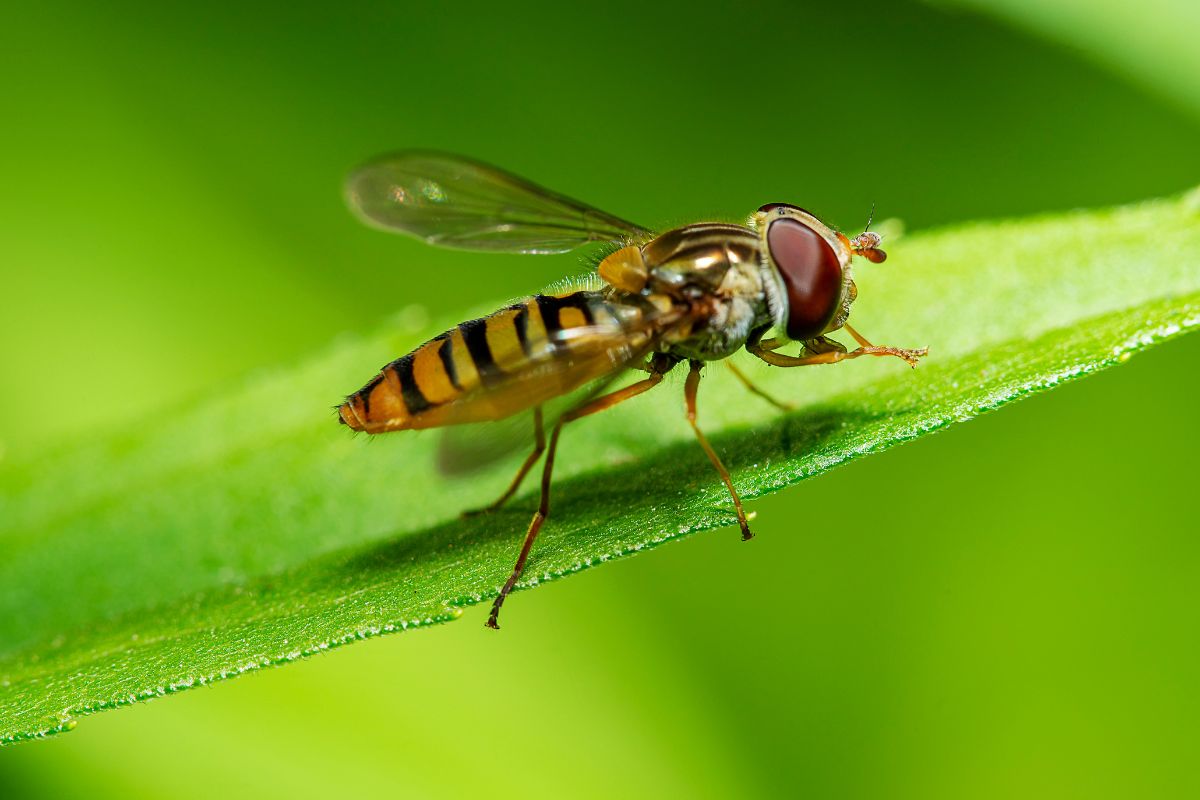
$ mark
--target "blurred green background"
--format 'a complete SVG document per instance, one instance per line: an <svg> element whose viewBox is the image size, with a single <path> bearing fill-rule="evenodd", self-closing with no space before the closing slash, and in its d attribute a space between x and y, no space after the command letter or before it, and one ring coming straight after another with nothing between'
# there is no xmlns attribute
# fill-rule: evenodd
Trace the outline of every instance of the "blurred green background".
<svg viewBox="0 0 1200 800"><path fill-rule="evenodd" d="M915 229L964 220L1118 203L1179 191L1200 180L1199 10L1181 0L1138 4L977 0L934 5L870 0L837 9L818 3L392 4L31 4L8 10L0 42L6 66L0 146L0 343L0 466L122 426L143 423L254 368L291 362L343 332L368 330L397 309L433 316L528 292L580 267L572 256L539 259L442 252L360 227L343 208L339 183L353 164L387 149L420 145L470 153L649 226L744 213L767 201L792 200L849 229L861 225L872 204ZM756 502L758 538L745 546L727 529L525 594L501 636L486 634L480 609L452 626L361 643L338 653L83 720L74 733L0 752L0 796L223 796L393 792L416 797L573 795L1016 797L1195 795L1198 722L1194 462L1200 342L1185 339L1104 374ZM881 486L925 487L919 503L890 502Z"/></svg>

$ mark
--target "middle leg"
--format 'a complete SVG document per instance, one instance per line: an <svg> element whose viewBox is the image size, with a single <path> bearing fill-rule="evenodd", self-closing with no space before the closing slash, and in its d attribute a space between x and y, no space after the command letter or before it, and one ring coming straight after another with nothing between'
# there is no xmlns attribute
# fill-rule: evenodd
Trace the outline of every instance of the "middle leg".
<svg viewBox="0 0 1200 800"><path fill-rule="evenodd" d="M759 387L750 380L739 367L736 366L732 361L726 360L725 364L747 390L784 412L790 412L795 408L792 404L781 401Z"/></svg>
<svg viewBox="0 0 1200 800"><path fill-rule="evenodd" d="M751 539L753 535L750 530L741 500L733 484L729 473L697 424L697 394L701 373L702 362L692 361L690 365L690 371L685 384L685 403L686 417L702 448L721 477L732 498L743 540Z"/></svg>
<svg viewBox="0 0 1200 800"><path fill-rule="evenodd" d="M495 501L489 505L480 508L470 509L461 513L465 518L495 511L502 507L517 491L528 473L544 451L546 446L543 423L543 414L541 406L537 406L534 410L535 446L521 466L505 492Z"/></svg>

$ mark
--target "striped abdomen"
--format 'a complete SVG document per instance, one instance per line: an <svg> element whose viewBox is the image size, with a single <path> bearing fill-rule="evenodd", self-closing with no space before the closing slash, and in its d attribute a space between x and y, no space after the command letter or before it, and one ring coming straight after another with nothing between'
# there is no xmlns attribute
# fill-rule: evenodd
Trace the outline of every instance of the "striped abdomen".
<svg viewBox="0 0 1200 800"><path fill-rule="evenodd" d="M500 419L571 391L610 372L630 354L646 348L649 336L636 332L640 315L637 309L608 303L598 292L581 291L559 296L539 295L485 317L460 324L390 364L339 408L340 420L354 429L375 433Z"/></svg>

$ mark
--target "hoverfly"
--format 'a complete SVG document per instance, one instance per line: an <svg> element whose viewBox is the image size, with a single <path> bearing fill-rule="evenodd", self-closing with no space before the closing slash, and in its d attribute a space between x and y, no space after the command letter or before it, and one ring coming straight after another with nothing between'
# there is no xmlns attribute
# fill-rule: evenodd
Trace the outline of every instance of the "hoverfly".
<svg viewBox="0 0 1200 800"><path fill-rule="evenodd" d="M369 224L448 248L534 254L562 253L593 243L607 245L592 288L569 288L537 295L447 331L386 366L338 408L341 423L370 434L499 420L532 409L534 446L504 493L482 512L495 510L510 499L543 453L541 496L512 571L494 602L486 624L497 629L501 605L519 579L536 538L549 513L551 475L562 426L647 392L684 361L689 369L684 390L686 421L730 494L744 540L752 535L732 478L697 424L697 392L703 363L724 359L742 348L772 366L789 367L829 364L866 355L898 357L913 366L928 350L874 346L846 323L857 293L850 269L854 255L878 264L886 258L879 235L868 231L850 239L797 206L777 202L760 207L744 225L704 221L657 234L493 167L461 156L423 151L401 151L368 163L349 176L348 203ZM547 402L581 392L556 418L546 419ZM613 380L631 368L647 375L623 388L612 389ZM728 365L749 390L782 408L787 408L753 385L732 363ZM842 328L859 344L851 351L827 335ZM801 345L800 356L778 352L791 341Z"/></svg>

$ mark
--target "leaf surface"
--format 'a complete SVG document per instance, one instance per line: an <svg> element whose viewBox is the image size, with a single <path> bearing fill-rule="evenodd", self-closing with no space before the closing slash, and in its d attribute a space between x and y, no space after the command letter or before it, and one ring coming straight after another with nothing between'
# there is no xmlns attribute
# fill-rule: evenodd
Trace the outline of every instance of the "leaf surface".
<svg viewBox="0 0 1200 800"><path fill-rule="evenodd" d="M436 436L425 432L356 438L337 425L331 406L385 363L452 322L413 331L396 321L370 337L344 337L305 363L262 374L189 406L147 419L135 430L77 445L35 462L5 465L0 476L0 516L5 557L0 564L0 741L16 741L69 729L77 716L286 662L369 636L447 621L494 595L508 575L533 504L533 480L509 511L462 521L457 512L489 501L505 486L515 464L507 462L468 480L441 479L432 467ZM855 266L860 292L851 320L876 343L932 349L918 370L874 359L803 370L770 369L744 357L739 361L762 386L798 405L795 412L780 416L714 364L700 387L700 418L746 499L775 491L845 462L966 420L1014 400L1105 368L1200 325L1200 196L1196 194L1116 209L970 225L910 236L890 243L888 264ZM734 521L729 499L683 422L681 375L650 394L567 428L556 469L554 510L526 570L523 588ZM894 491L899 502L925 490L919 483L898 477ZM504 624L521 625L519 594L505 606ZM763 565L765 580L787 580L786 565Z"/></svg>

